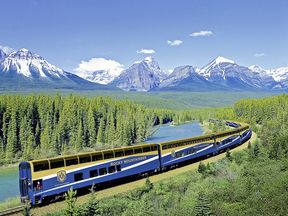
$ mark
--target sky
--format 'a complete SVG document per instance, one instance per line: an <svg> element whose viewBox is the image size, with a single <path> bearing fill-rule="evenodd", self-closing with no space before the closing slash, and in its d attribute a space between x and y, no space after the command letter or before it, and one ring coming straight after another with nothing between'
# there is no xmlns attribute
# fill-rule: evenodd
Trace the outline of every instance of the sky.
<svg viewBox="0 0 288 216"><path fill-rule="evenodd" d="M153 56L163 70L170 70L181 65L190 65L202 67L218 56L223 56L241 65L248 66L255 64L267 69L288 65L288 0L282 0L145 0L25 0L0 0L0 46L6 50L26 48L40 55L53 64L69 72L86 71L110 67L116 68L128 68L131 64L148 56Z"/></svg>

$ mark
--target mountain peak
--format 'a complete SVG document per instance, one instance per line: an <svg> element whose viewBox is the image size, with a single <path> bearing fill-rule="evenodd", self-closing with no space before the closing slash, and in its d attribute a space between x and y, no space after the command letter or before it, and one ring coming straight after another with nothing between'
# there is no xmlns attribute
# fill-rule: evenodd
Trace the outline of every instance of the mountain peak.
<svg viewBox="0 0 288 216"><path fill-rule="evenodd" d="M11 53L8 57L11 57L12 58L25 60L30 59L34 59L45 60L40 56L38 55L33 53L29 50L25 48L23 48L19 50Z"/></svg>
<svg viewBox="0 0 288 216"><path fill-rule="evenodd" d="M18 51L23 52L31 52L29 50L25 48L22 48Z"/></svg>
<svg viewBox="0 0 288 216"><path fill-rule="evenodd" d="M7 56L5 52L1 49L0 50L0 61L3 59Z"/></svg>
<svg viewBox="0 0 288 216"><path fill-rule="evenodd" d="M146 57L145 57L144 61L148 63L155 62L154 58L150 56Z"/></svg>
<svg viewBox="0 0 288 216"><path fill-rule="evenodd" d="M224 63L228 63L235 64L235 62L231 60L221 56L218 56L218 57L214 59L214 62L217 64Z"/></svg>

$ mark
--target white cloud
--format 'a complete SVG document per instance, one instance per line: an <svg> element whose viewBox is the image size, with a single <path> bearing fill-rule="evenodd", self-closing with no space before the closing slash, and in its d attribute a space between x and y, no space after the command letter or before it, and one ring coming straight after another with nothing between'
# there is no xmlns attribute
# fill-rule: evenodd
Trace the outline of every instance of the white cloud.
<svg viewBox="0 0 288 216"><path fill-rule="evenodd" d="M7 54L9 54L15 51L13 48L6 46L4 46L0 45L0 49L1 49Z"/></svg>
<svg viewBox="0 0 288 216"><path fill-rule="evenodd" d="M156 53L155 50L151 49L143 49L135 51L138 53L147 54L152 54Z"/></svg>
<svg viewBox="0 0 288 216"><path fill-rule="evenodd" d="M103 58L93 58L88 61L81 61L81 62L76 69L75 67L74 71L76 72L76 74L90 73L95 71L100 70L108 71L110 75L111 74L117 76L124 70L124 65L123 65L118 62L117 61Z"/></svg>
<svg viewBox="0 0 288 216"><path fill-rule="evenodd" d="M183 41L179 40L175 40L173 41L167 40L167 44L171 45L172 46L177 46L183 43Z"/></svg>
<svg viewBox="0 0 288 216"><path fill-rule="evenodd" d="M256 53L255 52L254 57L262 57L266 55L263 53Z"/></svg>
<svg viewBox="0 0 288 216"><path fill-rule="evenodd" d="M191 37L208 36L213 35L213 32L212 31L208 31L204 30L205 31L201 30L203 31L195 32L194 32L190 34Z"/></svg>

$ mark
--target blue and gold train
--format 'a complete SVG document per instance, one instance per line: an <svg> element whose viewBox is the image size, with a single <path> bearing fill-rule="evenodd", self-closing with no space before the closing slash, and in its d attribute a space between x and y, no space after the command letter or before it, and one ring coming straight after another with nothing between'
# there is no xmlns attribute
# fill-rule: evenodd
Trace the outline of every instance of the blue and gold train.
<svg viewBox="0 0 288 216"><path fill-rule="evenodd" d="M137 175L146 174L153 172L157 172L186 163L192 162L208 156L212 156L224 151L235 147L250 139L252 132L248 125L242 125L232 122L226 122L227 125L234 128L229 131L195 137L156 144L151 144L137 145L98 151L87 153L57 157L43 160L35 160L19 163L19 178L21 201L29 200L32 205L36 205L64 193L72 187L75 190L83 188L123 179Z"/></svg>

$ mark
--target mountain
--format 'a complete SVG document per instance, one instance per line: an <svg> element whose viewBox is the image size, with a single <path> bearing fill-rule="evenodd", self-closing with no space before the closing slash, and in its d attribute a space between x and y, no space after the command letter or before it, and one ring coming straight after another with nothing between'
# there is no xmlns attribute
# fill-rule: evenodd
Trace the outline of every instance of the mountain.
<svg viewBox="0 0 288 216"><path fill-rule="evenodd" d="M278 68L269 70L267 70L267 73L272 76L275 80L280 82L286 80L288 80L288 67L282 67Z"/></svg>
<svg viewBox="0 0 288 216"><path fill-rule="evenodd" d="M107 84L113 81L113 80L121 73L113 74L108 70L98 70L91 72L87 72L77 73L78 76L82 77L82 78L92 82L106 85Z"/></svg>
<svg viewBox="0 0 288 216"><path fill-rule="evenodd" d="M263 90L273 88L274 85L277 85L273 78L265 73L260 73L257 70L253 71L247 67L238 65L233 61L223 57L219 56L212 61L207 65L200 70L199 73L201 75L209 82L236 90Z"/></svg>
<svg viewBox="0 0 288 216"><path fill-rule="evenodd" d="M117 86L117 87L126 91L148 91L156 87L161 83L159 82L167 76L160 68L158 63L151 57L147 57L143 60L135 63L127 69L122 72L111 84L112 85Z"/></svg>
<svg viewBox="0 0 288 216"><path fill-rule="evenodd" d="M18 51L13 52L7 56L2 59L0 63L0 89L14 89L37 88L57 88L80 89L96 89L98 88L103 89L102 85L92 83L73 74L65 71L51 64L39 55L33 53L27 49L22 48Z"/></svg>
<svg viewBox="0 0 288 216"><path fill-rule="evenodd" d="M192 66L179 66L181 67L176 67L170 75L163 80L160 84L155 90L174 90L189 91L193 90L194 91L205 91L214 89L214 90L218 89L218 87L208 81L202 76L197 73Z"/></svg>
<svg viewBox="0 0 288 216"><path fill-rule="evenodd" d="M1 48L0 51L0 62L5 58L6 58L7 55L6 54Z"/></svg>

